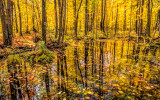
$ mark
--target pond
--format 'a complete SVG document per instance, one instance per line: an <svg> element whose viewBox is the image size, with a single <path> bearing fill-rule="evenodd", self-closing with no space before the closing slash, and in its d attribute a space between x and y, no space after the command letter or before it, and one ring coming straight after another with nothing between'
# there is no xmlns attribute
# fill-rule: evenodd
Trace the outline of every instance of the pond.
<svg viewBox="0 0 160 100"><path fill-rule="evenodd" d="M22 56L17 56L13 55L12 57L5 59L1 59L0 64L0 97L4 100L20 100L24 100L28 99L33 100L60 100L64 99L71 100L116 100L120 99L125 100L156 100L160 99L160 66L158 62L160 59L160 48L153 46L148 46L144 43L136 43L135 41L121 40L109 40L101 39L103 40L92 41L94 40L82 41L78 41L68 46L63 49L58 49L54 50L51 54L52 58L45 56L40 58L36 58L37 55L28 57L24 56L29 54L22 54ZM40 59L39 61L30 61L34 59ZM11 58L14 62L10 63ZM41 61L45 61L49 63L43 62L43 65Z"/></svg>

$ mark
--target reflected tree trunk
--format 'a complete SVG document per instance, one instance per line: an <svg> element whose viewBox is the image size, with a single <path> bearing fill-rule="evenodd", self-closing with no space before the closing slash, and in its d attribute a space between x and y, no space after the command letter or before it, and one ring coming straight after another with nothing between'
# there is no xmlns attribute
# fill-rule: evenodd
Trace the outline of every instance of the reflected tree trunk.
<svg viewBox="0 0 160 100"><path fill-rule="evenodd" d="M45 77L45 83L47 95L48 99L51 100L50 93L50 89L49 78L50 80L48 70L48 65L46 68L46 71L44 75Z"/></svg>
<svg viewBox="0 0 160 100"><path fill-rule="evenodd" d="M89 43L87 42L86 41L84 45L85 47L85 56L84 60L85 68L85 86L88 87L88 82L87 84L88 76L88 57Z"/></svg>
<svg viewBox="0 0 160 100"><path fill-rule="evenodd" d="M104 67L103 69L104 65L104 59L103 55L104 57L103 53L103 49L104 43L102 42L100 42L100 52L99 65L99 83L100 81L99 88L99 93L100 99L103 95L103 74L104 72L103 73Z"/></svg>

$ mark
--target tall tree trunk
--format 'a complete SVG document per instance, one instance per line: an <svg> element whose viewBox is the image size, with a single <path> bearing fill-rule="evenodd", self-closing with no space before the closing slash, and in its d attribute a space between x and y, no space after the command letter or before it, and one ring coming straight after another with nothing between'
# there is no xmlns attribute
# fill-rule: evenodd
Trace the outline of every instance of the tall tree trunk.
<svg viewBox="0 0 160 100"><path fill-rule="evenodd" d="M135 28L136 34L139 35L138 30L138 9L136 12L136 17ZM138 0L137 1L137 10L138 8L138 3L139 5Z"/></svg>
<svg viewBox="0 0 160 100"><path fill-rule="evenodd" d="M8 37L7 24L6 19L7 21L5 13L5 9L4 6L6 5L4 5L2 0L0 0L0 9L1 21L3 34L3 43L4 45L8 45Z"/></svg>
<svg viewBox="0 0 160 100"><path fill-rule="evenodd" d="M34 8L35 4L34 6L34 1L32 1L32 7L33 11L32 20L33 26L32 27L34 32L38 32L37 31L35 27L35 6Z"/></svg>
<svg viewBox="0 0 160 100"><path fill-rule="evenodd" d="M16 7L14 3L14 7L15 19L16 29L16 33L18 33L18 25L17 20Z"/></svg>
<svg viewBox="0 0 160 100"><path fill-rule="evenodd" d="M106 6L106 0L104 1L102 0L101 4L102 2L101 7L102 5L101 10L101 21L100 25L101 31L105 32L105 26L104 21L105 23L105 18Z"/></svg>
<svg viewBox="0 0 160 100"><path fill-rule="evenodd" d="M17 4L19 13L19 28L20 36L22 36L22 22L21 15L21 11L19 3L19 0L17 0Z"/></svg>
<svg viewBox="0 0 160 100"><path fill-rule="evenodd" d="M74 13L74 26L75 36L77 39L77 31L76 33L77 29L77 24L76 26L77 22L76 24L76 19L77 7L76 8L77 1L75 0L73 1Z"/></svg>
<svg viewBox="0 0 160 100"><path fill-rule="evenodd" d="M64 35L66 34L66 0L62 1L64 2L63 7L64 5L63 10L63 26L62 39L62 43L64 39Z"/></svg>
<svg viewBox="0 0 160 100"><path fill-rule="evenodd" d="M130 12L131 10L130 15L130 28L129 37L130 39L130 35L132 28L132 0L131 3L130 10L131 8Z"/></svg>
<svg viewBox="0 0 160 100"><path fill-rule="evenodd" d="M126 28L126 0L124 0L124 19L123 30L125 34Z"/></svg>
<svg viewBox="0 0 160 100"><path fill-rule="evenodd" d="M60 44L62 35L63 27L62 29L62 25L63 11L63 0L58 0L59 10L59 31L58 44Z"/></svg>
<svg viewBox="0 0 160 100"><path fill-rule="evenodd" d="M47 23L46 10L46 0L42 0L42 38L45 43L46 43L46 27Z"/></svg>
<svg viewBox="0 0 160 100"><path fill-rule="evenodd" d="M103 4L104 6L104 1L102 0L101 3L101 18L100 27L101 31L105 31L103 30L104 24L104 20L103 22L104 19L103 15L104 17L104 8Z"/></svg>
<svg viewBox="0 0 160 100"><path fill-rule="evenodd" d="M143 12L144 0L142 0L141 3L141 11L140 15L141 13L140 22L140 36L144 35L143 32Z"/></svg>
<svg viewBox="0 0 160 100"><path fill-rule="evenodd" d="M95 27L95 4L93 4L92 11L93 11L92 14L91 24L92 26L93 37L94 39L95 30L94 25ZM95 0L94 1L95 3Z"/></svg>
<svg viewBox="0 0 160 100"><path fill-rule="evenodd" d="M159 33L159 37L160 35L160 10L158 10L158 23Z"/></svg>
<svg viewBox="0 0 160 100"><path fill-rule="evenodd" d="M8 24L7 22L8 27L7 25L8 30L7 28L8 32L8 45L12 45L12 41L13 29L13 19L12 21L13 17L13 2L11 0L7 0L7 20Z"/></svg>
<svg viewBox="0 0 160 100"><path fill-rule="evenodd" d="M28 4L27 0L25 0L26 6L27 19L27 24L26 29L26 33L29 33L28 22Z"/></svg>
<svg viewBox="0 0 160 100"><path fill-rule="evenodd" d="M78 24L79 12L82 5L83 0L81 0L80 4L78 8L78 11L76 7L74 8L75 20L75 27L74 25L75 31L75 36L77 39L78 26ZM76 0L74 1L76 2ZM76 4L77 3L75 3L75 4ZM81 27L81 26L80 25L80 27Z"/></svg>
<svg viewBox="0 0 160 100"><path fill-rule="evenodd" d="M151 2L152 1L148 0L148 9L147 16L147 20L146 33L147 36L150 37L150 33L151 23Z"/></svg>
<svg viewBox="0 0 160 100"><path fill-rule="evenodd" d="M86 0L85 7L85 35L88 35L88 0Z"/></svg>
<svg viewBox="0 0 160 100"><path fill-rule="evenodd" d="M55 17L55 24L56 22L55 28L56 32L55 30L56 34L55 32L55 38L57 38L58 32L58 22L57 9L57 4L56 0L54 0L54 5Z"/></svg>
<svg viewBox="0 0 160 100"><path fill-rule="evenodd" d="M117 5L117 9L116 16L115 29L115 35L114 36L118 35L117 34L117 30L118 22L118 3Z"/></svg>

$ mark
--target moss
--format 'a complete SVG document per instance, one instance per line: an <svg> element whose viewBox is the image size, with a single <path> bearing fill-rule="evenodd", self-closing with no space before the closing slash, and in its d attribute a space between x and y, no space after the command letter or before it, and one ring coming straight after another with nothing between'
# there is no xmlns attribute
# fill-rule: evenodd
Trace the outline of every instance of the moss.
<svg viewBox="0 0 160 100"><path fill-rule="evenodd" d="M23 61L22 60L19 55L9 55L8 58L8 63L11 64L19 64Z"/></svg>
<svg viewBox="0 0 160 100"><path fill-rule="evenodd" d="M52 51L48 50L44 42L43 41L39 41L41 42L38 42L38 45L35 50L33 54L32 52L32 54L28 56L28 59L31 65L33 65L35 63L39 63L43 65L49 63L51 63L54 58L54 56L52 55L54 55Z"/></svg>

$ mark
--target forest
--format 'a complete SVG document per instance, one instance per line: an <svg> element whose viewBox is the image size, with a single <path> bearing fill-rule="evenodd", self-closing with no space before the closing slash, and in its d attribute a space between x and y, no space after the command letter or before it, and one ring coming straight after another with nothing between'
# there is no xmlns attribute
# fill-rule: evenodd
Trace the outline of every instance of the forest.
<svg viewBox="0 0 160 100"><path fill-rule="evenodd" d="M0 0L0 100L160 100L160 0Z"/></svg>

